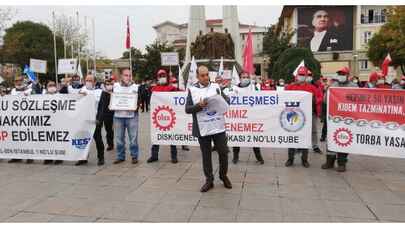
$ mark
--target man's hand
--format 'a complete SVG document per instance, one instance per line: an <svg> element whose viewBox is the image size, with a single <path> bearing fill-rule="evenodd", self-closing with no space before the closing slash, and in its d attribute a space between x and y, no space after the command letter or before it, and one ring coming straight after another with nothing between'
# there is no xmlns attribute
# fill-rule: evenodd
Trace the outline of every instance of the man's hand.
<svg viewBox="0 0 405 228"><path fill-rule="evenodd" d="M86 96L87 94L87 92L83 91L79 91L79 94Z"/></svg>
<svg viewBox="0 0 405 228"><path fill-rule="evenodd" d="M208 103L207 103L206 99L200 99L199 103L197 104L202 108L203 108L207 107Z"/></svg>

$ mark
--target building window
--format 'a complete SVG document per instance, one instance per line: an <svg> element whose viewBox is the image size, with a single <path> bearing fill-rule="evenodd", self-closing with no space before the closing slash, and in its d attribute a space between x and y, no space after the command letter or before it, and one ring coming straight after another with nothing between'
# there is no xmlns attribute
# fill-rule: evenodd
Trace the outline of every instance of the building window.
<svg viewBox="0 0 405 228"><path fill-rule="evenodd" d="M361 24L383 23L385 23L386 19L386 9L375 9L363 8L360 16Z"/></svg>
<svg viewBox="0 0 405 228"><path fill-rule="evenodd" d="M360 60L359 65L360 63L360 70L367 70L368 68L368 60Z"/></svg>
<svg viewBox="0 0 405 228"><path fill-rule="evenodd" d="M363 33L363 44L368 44L368 43L372 36L372 32L368 31L367 31Z"/></svg>

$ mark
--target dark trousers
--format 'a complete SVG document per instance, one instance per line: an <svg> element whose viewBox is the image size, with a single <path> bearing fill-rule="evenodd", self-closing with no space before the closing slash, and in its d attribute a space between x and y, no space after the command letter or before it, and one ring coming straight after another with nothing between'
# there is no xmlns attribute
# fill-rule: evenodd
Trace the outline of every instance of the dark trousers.
<svg viewBox="0 0 405 228"><path fill-rule="evenodd" d="M147 113L149 110L149 99L146 97L142 97L140 103L141 101L141 107L143 113L146 109Z"/></svg>
<svg viewBox="0 0 405 228"><path fill-rule="evenodd" d="M95 141L96 145L97 152L97 156L99 160L104 160L104 145L101 132L103 124L97 124L96 127L93 137Z"/></svg>
<svg viewBox="0 0 405 228"><path fill-rule="evenodd" d="M160 146L158 145L152 145L151 150L151 158L154 159L158 159L159 150ZM177 149L175 145L170 145L171 159L173 160L177 159Z"/></svg>
<svg viewBox="0 0 405 228"><path fill-rule="evenodd" d="M113 147L114 145L114 139L113 122L113 117L112 115L110 119L110 117L105 118L103 122L106 133L107 144L109 147Z"/></svg>
<svg viewBox="0 0 405 228"><path fill-rule="evenodd" d="M225 132L219 133L214 135L199 137L198 140L202 154L202 161L204 173L207 182L213 182L214 179L212 163L212 141L218 153L219 161L219 177L221 178L227 176L228 164L228 157L229 149L227 145L227 137Z"/></svg>
<svg viewBox="0 0 405 228"><path fill-rule="evenodd" d="M326 116L322 118L323 122L321 137L321 139L326 139L327 133L327 120Z"/></svg>
<svg viewBox="0 0 405 228"><path fill-rule="evenodd" d="M301 159L304 161L308 161L308 149L302 149L292 148L288 148L288 159L294 160L295 154L296 153L301 152Z"/></svg>
<svg viewBox="0 0 405 228"><path fill-rule="evenodd" d="M253 150L257 161L263 161L263 158L261 154L260 148L256 147L253 147ZM238 160L239 158L240 147L233 147L233 155L235 160Z"/></svg>

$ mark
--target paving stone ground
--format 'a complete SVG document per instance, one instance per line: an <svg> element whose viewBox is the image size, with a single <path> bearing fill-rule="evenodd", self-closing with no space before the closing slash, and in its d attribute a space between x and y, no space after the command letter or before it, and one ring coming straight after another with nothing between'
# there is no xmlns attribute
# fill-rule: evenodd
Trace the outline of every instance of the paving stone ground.
<svg viewBox="0 0 405 228"><path fill-rule="evenodd" d="M43 165L39 160L32 164L9 164L4 160L0 162L0 222L7 222L405 222L405 160L362 156L351 156L347 172L342 174L332 170L321 170L320 166L324 161L324 155L310 153L311 168L306 169L302 167L297 156L295 167L287 168L283 166L288 154L285 149L262 149L265 165L258 165L255 161L252 150L248 148L241 148L241 161L236 165L230 163L229 176L233 184L233 189L229 190L224 188L217 178L217 157L215 152L213 158L216 169L215 189L202 195L199 190L204 180L202 172L201 157L198 148L192 147L190 151L182 151L179 146L179 164L170 164L169 147L161 146L160 161L152 164L146 164L150 149L148 114L141 114L139 143L141 151L140 164L132 165L129 160L123 164L113 165L115 152L106 152L106 165L101 167L96 166L95 149L93 145L88 166L75 167L72 162L66 162L62 165ZM321 143L323 150L325 145Z"/></svg>

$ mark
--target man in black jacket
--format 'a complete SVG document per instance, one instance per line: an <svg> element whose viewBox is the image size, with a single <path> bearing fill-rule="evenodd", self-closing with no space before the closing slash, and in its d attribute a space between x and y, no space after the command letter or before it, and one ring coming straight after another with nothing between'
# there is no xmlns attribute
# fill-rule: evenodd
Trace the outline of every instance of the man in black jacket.
<svg viewBox="0 0 405 228"><path fill-rule="evenodd" d="M225 130L225 122L223 114L218 113L208 110L208 102L204 96L213 92L221 95L229 105L229 98L221 92L219 85L215 83L210 83L207 66L200 66L197 71L198 77L197 75L198 82L189 88L185 110L186 114L192 114L193 121L192 128L192 132L193 136L198 137L198 140L202 154L202 159L204 174L206 178L206 182L200 189L201 192L206 192L214 187L214 178L212 164L212 142L213 142L219 155L219 178L223 181L225 188L232 188L232 185L227 176L228 164L228 157L229 149L227 145L227 138ZM203 120L207 115L211 116L208 125Z"/></svg>
<svg viewBox="0 0 405 228"><path fill-rule="evenodd" d="M111 79L107 79L106 81L105 79L105 89L102 93L100 99L100 108L102 109L100 113L102 114L101 120L106 132L107 145L107 151L109 151L113 150L114 146L114 140L113 121L114 111L110 110L109 107L110 102L111 94L113 91L113 83Z"/></svg>

